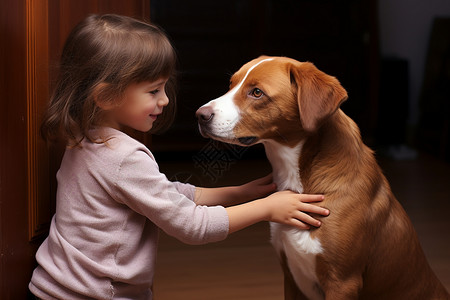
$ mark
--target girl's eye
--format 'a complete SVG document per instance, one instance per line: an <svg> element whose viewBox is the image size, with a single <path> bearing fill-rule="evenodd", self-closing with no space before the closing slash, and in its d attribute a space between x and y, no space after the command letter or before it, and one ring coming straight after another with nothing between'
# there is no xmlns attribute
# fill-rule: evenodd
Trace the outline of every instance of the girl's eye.
<svg viewBox="0 0 450 300"><path fill-rule="evenodd" d="M263 91L258 88L254 88L250 93L250 97L251 95L252 97L257 99L261 98L264 94Z"/></svg>
<svg viewBox="0 0 450 300"><path fill-rule="evenodd" d="M148 92L153 95L157 94L159 91L159 89L158 89Z"/></svg>

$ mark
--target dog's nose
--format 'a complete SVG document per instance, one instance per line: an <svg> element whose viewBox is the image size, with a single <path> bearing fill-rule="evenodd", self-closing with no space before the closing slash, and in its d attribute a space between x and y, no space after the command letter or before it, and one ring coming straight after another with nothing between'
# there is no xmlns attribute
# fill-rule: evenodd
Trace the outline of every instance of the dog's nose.
<svg viewBox="0 0 450 300"><path fill-rule="evenodd" d="M199 108L196 113L196 116L198 120L198 122L204 124L209 122L213 119L214 115L213 110L212 108L208 106L204 106L204 107Z"/></svg>

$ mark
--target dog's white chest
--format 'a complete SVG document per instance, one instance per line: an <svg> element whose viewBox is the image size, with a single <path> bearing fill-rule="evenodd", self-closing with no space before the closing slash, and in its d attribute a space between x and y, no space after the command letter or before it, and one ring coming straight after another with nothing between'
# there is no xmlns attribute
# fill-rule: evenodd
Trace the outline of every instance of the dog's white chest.
<svg viewBox="0 0 450 300"><path fill-rule="evenodd" d="M297 285L305 296L309 299L323 299L323 295L316 274L316 255L322 253L323 249L319 240L311 238L309 230L301 230L276 223L271 223L271 237L272 243L278 254L284 253L286 255L287 263ZM264 142L267 156L272 165L274 181L277 185L279 190L289 189L301 193L304 191L300 180L298 161L302 145L301 143L293 148L291 148L270 142Z"/></svg>
<svg viewBox="0 0 450 300"><path fill-rule="evenodd" d="M316 273L316 255L323 252L321 244L318 239L312 239L309 231L301 230L276 223L271 223L271 231L272 243L278 254L284 253L286 257L286 262L293 277L297 285L304 295L309 299L324 299L323 295Z"/></svg>

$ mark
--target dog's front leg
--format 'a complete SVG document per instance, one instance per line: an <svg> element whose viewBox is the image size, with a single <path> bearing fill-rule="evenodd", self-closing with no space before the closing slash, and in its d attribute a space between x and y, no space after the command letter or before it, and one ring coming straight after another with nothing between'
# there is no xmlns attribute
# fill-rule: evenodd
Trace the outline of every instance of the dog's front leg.
<svg viewBox="0 0 450 300"><path fill-rule="evenodd" d="M363 285L363 281L362 277L358 275L354 275L346 278L345 280L335 280L332 282L325 283L324 285L325 300L340 300L359 299L359 295Z"/></svg>
<svg viewBox="0 0 450 300"><path fill-rule="evenodd" d="M308 299L299 289L291 273L287 264L287 259L284 253L281 253L280 258L280 263L283 271L284 277L284 299L287 300L308 300Z"/></svg>
<svg viewBox="0 0 450 300"><path fill-rule="evenodd" d="M287 300L308 300L308 299L299 289L294 281L292 277L285 274L284 283L284 299Z"/></svg>

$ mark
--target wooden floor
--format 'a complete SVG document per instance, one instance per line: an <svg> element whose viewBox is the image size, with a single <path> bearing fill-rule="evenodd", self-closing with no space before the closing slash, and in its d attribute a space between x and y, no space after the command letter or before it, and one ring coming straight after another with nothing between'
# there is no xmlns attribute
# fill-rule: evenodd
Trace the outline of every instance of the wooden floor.
<svg viewBox="0 0 450 300"><path fill-rule="evenodd" d="M154 289L156 300L203 300L219 300L223 299L244 300L272 300L283 299L282 273L275 254L269 242L268 224L261 223L233 234L225 241L219 243L201 246L187 246L163 234L160 242ZM380 158L380 163L397 198L402 204L412 220L430 264L445 286L450 292L450 164L422 154L415 161L394 161ZM269 173L270 167L265 160L251 159L237 159L216 170L215 174L205 174L205 167L196 165L194 160L160 162L160 168L169 178L182 180L188 177L195 185L212 186L239 184Z"/></svg>

